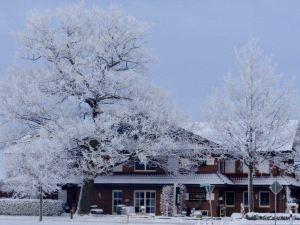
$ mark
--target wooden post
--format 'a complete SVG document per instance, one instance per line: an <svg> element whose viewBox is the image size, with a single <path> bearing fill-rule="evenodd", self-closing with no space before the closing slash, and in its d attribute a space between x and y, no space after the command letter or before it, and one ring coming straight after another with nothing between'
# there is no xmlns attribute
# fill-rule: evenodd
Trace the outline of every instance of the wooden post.
<svg viewBox="0 0 300 225"><path fill-rule="evenodd" d="M40 223L42 221L43 213L43 195L42 190L43 192L42 186L40 183L39 190L39 202L40 200L39 209L39 219Z"/></svg>
<svg viewBox="0 0 300 225"><path fill-rule="evenodd" d="M70 219L73 219L73 216L76 211L75 207L73 206L70 210Z"/></svg>
<svg viewBox="0 0 300 225"><path fill-rule="evenodd" d="M275 225L277 224L277 220L276 216L277 210L277 195L275 192Z"/></svg>

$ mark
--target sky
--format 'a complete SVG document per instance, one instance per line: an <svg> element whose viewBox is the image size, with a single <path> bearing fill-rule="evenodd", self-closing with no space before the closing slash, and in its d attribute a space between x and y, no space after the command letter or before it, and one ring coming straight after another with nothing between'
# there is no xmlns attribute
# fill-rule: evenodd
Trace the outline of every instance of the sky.
<svg viewBox="0 0 300 225"><path fill-rule="evenodd" d="M284 75L285 79L294 79L296 87L300 85L300 1L296 0L207 0L86 0L85 4L90 7L95 6L106 9L111 5L119 5L129 14L141 20L153 24L152 30L147 36L147 44L158 61L150 66L150 73L152 81L170 93L171 97L177 106L190 117L195 120L204 120L203 112L212 89L220 87L223 82L223 76L234 66L234 48L242 46L251 38L257 38L262 49L268 54L272 56L273 60L278 66L278 70ZM16 55L17 46L12 33L24 27L27 13L33 10L55 9L74 2L70 0L12 0L0 2L0 76L5 76L9 68L21 62Z"/></svg>

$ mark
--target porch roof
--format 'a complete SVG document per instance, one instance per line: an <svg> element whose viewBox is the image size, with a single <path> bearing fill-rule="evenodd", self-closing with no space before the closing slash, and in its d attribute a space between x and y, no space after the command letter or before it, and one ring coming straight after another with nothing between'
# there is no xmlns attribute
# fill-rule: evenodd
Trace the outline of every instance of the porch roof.
<svg viewBox="0 0 300 225"><path fill-rule="evenodd" d="M253 185L262 186L268 186L272 184L276 181L280 183L281 185L286 186L291 186L300 187L300 181L299 181L295 178L288 176L281 175L283 176L271 177L269 176L253 177ZM231 178L231 179L235 185L240 185L245 186L243 185L248 185L248 178L246 177L233 177L235 178Z"/></svg>
<svg viewBox="0 0 300 225"><path fill-rule="evenodd" d="M95 183L102 184L172 184L176 183L185 184L203 184L207 183L215 185L233 184L233 182L224 175L217 173L210 173L206 174L199 174L174 176L172 175L122 175L102 176L95 178Z"/></svg>

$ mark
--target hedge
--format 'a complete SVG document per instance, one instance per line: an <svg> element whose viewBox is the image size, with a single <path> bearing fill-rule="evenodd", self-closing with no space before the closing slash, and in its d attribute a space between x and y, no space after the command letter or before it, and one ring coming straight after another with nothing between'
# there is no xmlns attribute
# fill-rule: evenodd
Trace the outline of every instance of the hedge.
<svg viewBox="0 0 300 225"><path fill-rule="evenodd" d="M39 200L37 199L0 199L0 215L20 215L33 216L37 216L39 213ZM63 210L63 201L61 200L54 200L47 199L43 200L43 215L46 216L59 216L62 214Z"/></svg>
<svg viewBox="0 0 300 225"><path fill-rule="evenodd" d="M275 214L273 213L255 213L251 212L246 214L246 219L251 220L274 220L275 218ZM288 213L277 213L276 215L276 219L279 220L289 220L290 218L290 214ZM294 220L300 220L300 215L298 214L292 214Z"/></svg>

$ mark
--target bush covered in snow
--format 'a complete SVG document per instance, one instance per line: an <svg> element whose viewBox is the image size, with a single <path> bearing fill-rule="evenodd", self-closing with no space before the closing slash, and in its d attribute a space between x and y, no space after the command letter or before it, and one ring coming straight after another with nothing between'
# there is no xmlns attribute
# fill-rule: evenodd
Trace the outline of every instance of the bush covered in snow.
<svg viewBox="0 0 300 225"><path fill-rule="evenodd" d="M162 190L160 201L160 207L162 215L167 216L171 216L173 212L173 191L174 193L173 188L174 190L173 186L169 185L170 186L164 186Z"/></svg>
<svg viewBox="0 0 300 225"><path fill-rule="evenodd" d="M173 212L174 204L174 186L172 185L167 185L162 188L162 190L160 202L160 206L162 215L167 216L173 216L174 210ZM180 189L179 204L176 211L180 214L184 209L185 208L185 204L184 197L186 193L186 187L183 185L179 184L178 186Z"/></svg>
<svg viewBox="0 0 300 225"><path fill-rule="evenodd" d="M18 215L35 216L39 215L39 200L37 199L0 199L0 215ZM45 199L47 200L43 200L43 215L46 216L58 216L62 214L63 210L63 201L59 200L55 200Z"/></svg>
<svg viewBox="0 0 300 225"><path fill-rule="evenodd" d="M246 215L246 219L251 220L274 220L275 218L275 214L273 213L255 213L251 212L253 213L247 213ZM290 214L286 213L277 213L276 215L276 219L279 220L289 220L290 218ZM298 220L300 220L300 215L298 214L293 214L293 219Z"/></svg>

